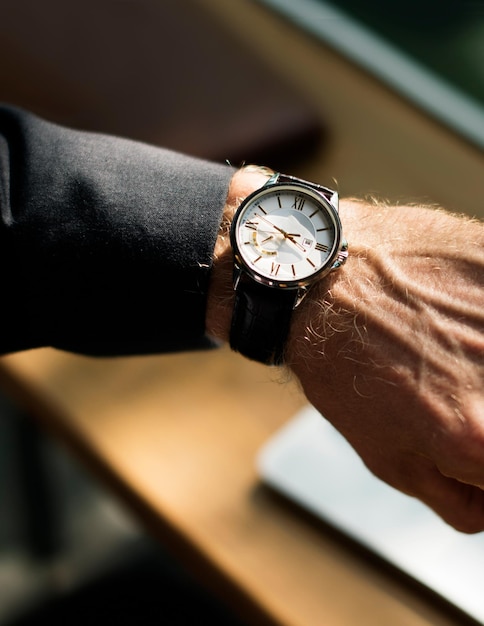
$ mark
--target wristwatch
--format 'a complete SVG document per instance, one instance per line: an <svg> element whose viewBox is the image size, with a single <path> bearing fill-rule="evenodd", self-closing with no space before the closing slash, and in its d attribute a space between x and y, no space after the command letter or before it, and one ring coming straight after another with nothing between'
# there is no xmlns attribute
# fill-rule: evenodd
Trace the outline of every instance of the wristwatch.
<svg viewBox="0 0 484 626"><path fill-rule="evenodd" d="M302 300L313 283L331 271L340 267L346 260L348 247L343 235L338 212L338 193L326 187L275 172L263 186L245 198L239 207L232 222L230 234L234 257L234 283L235 295L230 334L230 344L232 349L254 360L271 365L284 364L284 353L293 310Z"/></svg>

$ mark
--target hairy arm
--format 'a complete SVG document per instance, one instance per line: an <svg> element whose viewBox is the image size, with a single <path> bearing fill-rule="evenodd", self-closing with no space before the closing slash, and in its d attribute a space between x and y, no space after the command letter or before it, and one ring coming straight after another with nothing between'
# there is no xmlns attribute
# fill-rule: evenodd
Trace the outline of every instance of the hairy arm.
<svg viewBox="0 0 484 626"><path fill-rule="evenodd" d="M295 312L287 353L287 364L299 380L309 401L348 439L372 472L399 490L421 499L453 526L468 533L484 529L484 321L484 224L436 209L412 206L387 206L356 201L342 201L340 210L345 233L350 243L350 257L344 268L318 283ZM208 313L209 330L226 340L231 311L230 276L230 247L222 232L218 242ZM238 196L246 196L247 185L260 186L251 172L234 179L228 204L236 204Z"/></svg>

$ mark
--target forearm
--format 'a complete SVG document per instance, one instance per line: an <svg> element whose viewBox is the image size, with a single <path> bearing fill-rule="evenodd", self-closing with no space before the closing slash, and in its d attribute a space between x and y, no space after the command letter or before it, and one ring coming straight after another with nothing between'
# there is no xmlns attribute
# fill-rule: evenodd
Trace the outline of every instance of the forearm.
<svg viewBox="0 0 484 626"><path fill-rule="evenodd" d="M214 249L213 259L207 303L206 324L207 334L223 342L228 342L233 308L234 295L233 282L233 253L230 242L230 225L237 209L243 199L266 182L270 174L266 173L263 168L255 168L249 166L238 170L231 180Z"/></svg>

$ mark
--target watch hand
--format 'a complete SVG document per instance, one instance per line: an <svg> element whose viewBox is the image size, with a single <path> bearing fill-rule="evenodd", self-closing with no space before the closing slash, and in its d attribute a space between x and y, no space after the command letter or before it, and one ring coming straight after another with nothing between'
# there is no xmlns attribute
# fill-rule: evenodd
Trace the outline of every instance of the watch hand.
<svg viewBox="0 0 484 626"><path fill-rule="evenodd" d="M258 217L269 224L272 227L285 236L286 236L286 232L274 224L269 220L263 216L256 215Z"/></svg>
<svg viewBox="0 0 484 626"><path fill-rule="evenodd" d="M294 240L292 235L287 235L286 238L288 239L297 246L297 247L305 252L306 252L306 249L298 242Z"/></svg>
<svg viewBox="0 0 484 626"><path fill-rule="evenodd" d="M261 219L266 222L283 235L285 239L288 239L294 244L302 251L306 252L306 249L300 244L294 240L294 237L302 236L298 233L288 233L281 228L272 223L272 222L263 216L257 216Z"/></svg>
<svg viewBox="0 0 484 626"><path fill-rule="evenodd" d="M287 233L281 228L277 226L263 216L257 216L261 219L269 224L279 232L286 238L298 237L301 236L299 233Z"/></svg>

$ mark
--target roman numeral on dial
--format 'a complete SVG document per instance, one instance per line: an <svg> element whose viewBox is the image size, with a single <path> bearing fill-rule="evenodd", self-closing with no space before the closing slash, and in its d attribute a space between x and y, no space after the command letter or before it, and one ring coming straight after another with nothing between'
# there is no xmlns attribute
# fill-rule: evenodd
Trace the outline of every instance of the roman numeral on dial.
<svg viewBox="0 0 484 626"><path fill-rule="evenodd" d="M281 265L273 262L271 268L271 275L277 276Z"/></svg>
<svg viewBox="0 0 484 626"><path fill-rule="evenodd" d="M302 211L304 207L306 199L302 197L296 197L293 203L292 208L298 211Z"/></svg>

